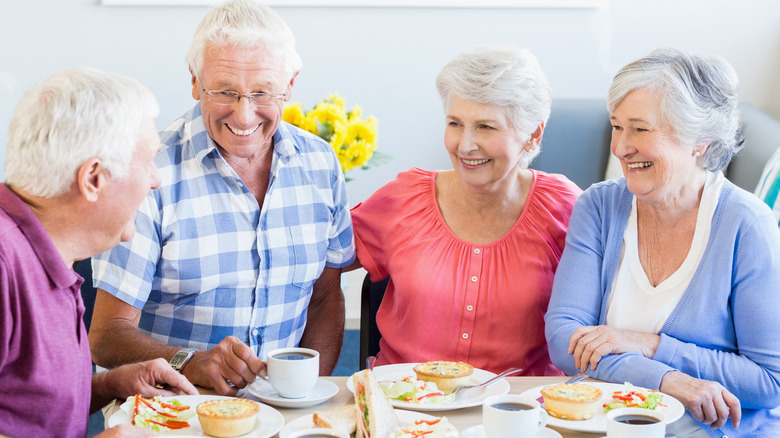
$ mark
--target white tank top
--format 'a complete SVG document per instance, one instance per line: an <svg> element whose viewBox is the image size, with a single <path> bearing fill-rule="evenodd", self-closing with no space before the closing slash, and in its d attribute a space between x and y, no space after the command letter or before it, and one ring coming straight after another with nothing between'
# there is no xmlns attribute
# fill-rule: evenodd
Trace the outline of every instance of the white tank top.
<svg viewBox="0 0 780 438"><path fill-rule="evenodd" d="M721 172L708 172L698 211L694 235L689 252L681 266L670 276L654 288L651 284L640 262L638 251L637 214L636 198L634 198L624 237L619 264L609 299L606 320L608 326L640 332L657 334L663 326L685 292L701 260L709 238L714 214L725 178Z"/></svg>

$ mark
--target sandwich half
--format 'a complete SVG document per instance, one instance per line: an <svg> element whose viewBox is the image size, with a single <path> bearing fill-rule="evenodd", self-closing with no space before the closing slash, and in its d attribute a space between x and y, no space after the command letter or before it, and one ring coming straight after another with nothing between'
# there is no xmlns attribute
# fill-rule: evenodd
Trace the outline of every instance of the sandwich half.
<svg viewBox="0 0 780 438"><path fill-rule="evenodd" d="M319 427L329 428L343 432L350 436L354 434L356 430L356 410L354 405L350 404L336 408L319 411L315 411L312 416L314 424Z"/></svg>
<svg viewBox="0 0 780 438"><path fill-rule="evenodd" d="M400 425L389 400L383 392L371 370L363 370L353 375L355 406L356 438L385 438L394 434L398 430Z"/></svg>

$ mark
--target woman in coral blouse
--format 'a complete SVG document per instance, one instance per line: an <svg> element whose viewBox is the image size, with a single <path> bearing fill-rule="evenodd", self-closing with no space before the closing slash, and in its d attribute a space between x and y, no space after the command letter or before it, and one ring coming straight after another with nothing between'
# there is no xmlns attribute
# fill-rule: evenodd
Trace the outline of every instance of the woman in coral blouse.
<svg viewBox="0 0 780 438"><path fill-rule="evenodd" d="M376 282L390 275L390 281L376 319L382 337L375 365L436 360L466 361L476 367L497 373L511 366L525 368L525 375L561 375L550 360L544 335L544 321L555 271L563 249L570 214L580 189L565 177L528 169L528 165L538 152L551 104L550 87L534 55L523 49L508 47L478 48L461 54L445 66L436 82L446 112L445 147L454 169L431 172L414 168L401 174L352 210L358 261Z"/></svg>

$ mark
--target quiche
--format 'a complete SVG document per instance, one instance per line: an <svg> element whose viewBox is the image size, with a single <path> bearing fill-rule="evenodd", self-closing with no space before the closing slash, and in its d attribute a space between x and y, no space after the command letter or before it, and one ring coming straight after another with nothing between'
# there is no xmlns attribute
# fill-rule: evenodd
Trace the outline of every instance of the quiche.
<svg viewBox="0 0 780 438"><path fill-rule="evenodd" d="M592 386L585 384L559 384L543 388L541 392L544 400L544 405L548 414L559 419L570 420L586 420L592 418L600 404L602 396L602 391Z"/></svg>
<svg viewBox="0 0 780 438"><path fill-rule="evenodd" d="M418 364L413 368L418 380L428 381L436 383L438 389L446 394L452 393L458 386L468 384L474 369L472 365L464 362L440 361L431 361Z"/></svg>
<svg viewBox="0 0 780 438"><path fill-rule="evenodd" d="M206 401L199 404L196 409L200 424L204 432L208 435L216 437L233 437L243 435L249 432L254 428L257 416L260 409L260 405L252 400L242 399L220 399L216 400Z"/></svg>

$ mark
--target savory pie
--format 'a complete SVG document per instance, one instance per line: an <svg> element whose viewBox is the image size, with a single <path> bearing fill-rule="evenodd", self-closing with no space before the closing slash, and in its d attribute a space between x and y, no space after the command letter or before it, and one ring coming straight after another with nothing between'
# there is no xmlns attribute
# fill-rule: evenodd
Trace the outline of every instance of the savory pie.
<svg viewBox="0 0 780 438"><path fill-rule="evenodd" d="M586 420L592 418L600 404L602 396L602 391L592 386L585 384L559 384L543 388L541 392L544 400L544 405L548 414L559 419L572 420Z"/></svg>
<svg viewBox="0 0 780 438"><path fill-rule="evenodd" d="M474 369L472 365L464 362L440 361L432 361L418 364L413 368L418 380L430 381L436 383L438 389L446 394L452 393L458 386L468 384Z"/></svg>
<svg viewBox="0 0 780 438"><path fill-rule="evenodd" d="M243 435L249 432L254 428L257 416L260 409L259 404L251 400L245 399L222 399L203 402L198 405L196 409L200 424L204 432L208 435L216 437L233 437Z"/></svg>

